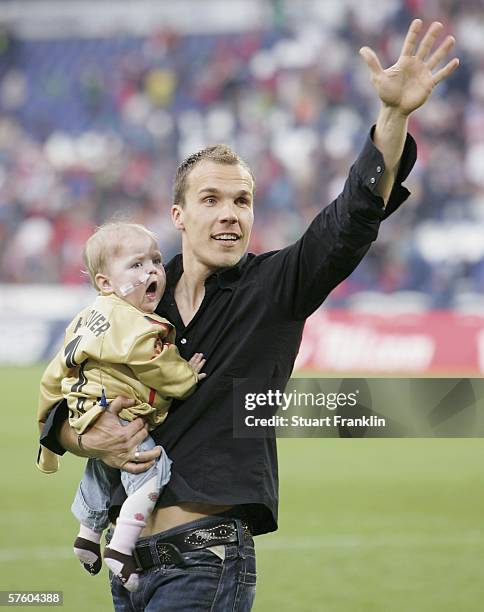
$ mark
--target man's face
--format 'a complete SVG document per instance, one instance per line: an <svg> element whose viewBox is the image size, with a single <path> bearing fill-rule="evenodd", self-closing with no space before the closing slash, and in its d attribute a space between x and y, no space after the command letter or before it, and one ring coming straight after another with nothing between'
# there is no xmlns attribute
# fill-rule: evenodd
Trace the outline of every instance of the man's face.
<svg viewBox="0 0 484 612"><path fill-rule="evenodd" d="M172 208L172 217L176 228L183 232L183 254L185 265L201 265L210 273L215 270L236 265L247 250L254 218L253 211L253 182L249 172L239 164L233 165L222 164L208 160L203 160L197 164L188 176L184 207L175 204Z"/></svg>

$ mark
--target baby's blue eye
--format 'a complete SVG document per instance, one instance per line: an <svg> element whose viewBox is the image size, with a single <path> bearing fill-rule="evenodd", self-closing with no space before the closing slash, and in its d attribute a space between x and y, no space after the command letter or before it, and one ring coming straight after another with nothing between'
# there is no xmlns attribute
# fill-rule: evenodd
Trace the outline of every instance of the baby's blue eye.
<svg viewBox="0 0 484 612"><path fill-rule="evenodd" d="M133 268L137 268L141 267L142 264L140 262L137 262L133 263L131 267Z"/></svg>

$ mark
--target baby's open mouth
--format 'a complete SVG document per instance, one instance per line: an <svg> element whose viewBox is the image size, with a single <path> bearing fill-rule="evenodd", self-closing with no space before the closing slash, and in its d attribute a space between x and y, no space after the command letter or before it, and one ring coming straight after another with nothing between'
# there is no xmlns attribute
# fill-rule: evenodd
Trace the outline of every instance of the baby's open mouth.
<svg viewBox="0 0 484 612"><path fill-rule="evenodd" d="M157 281L155 280L150 282L146 290L146 296L150 298L153 298L156 294L157 285Z"/></svg>

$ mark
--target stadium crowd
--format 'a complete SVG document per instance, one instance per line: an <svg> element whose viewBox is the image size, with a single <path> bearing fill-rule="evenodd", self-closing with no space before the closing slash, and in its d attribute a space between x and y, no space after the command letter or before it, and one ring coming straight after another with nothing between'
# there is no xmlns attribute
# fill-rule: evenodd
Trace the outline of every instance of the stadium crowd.
<svg viewBox="0 0 484 612"><path fill-rule="evenodd" d="M107 38L38 40L22 39L13 29L0 30L0 283L87 283L80 271L82 246L96 225L115 214L127 215L153 229L159 236L166 260L178 251L178 237L170 221L171 182L177 163L186 155L212 142L228 142L254 168L257 180L256 221L250 249L257 252L278 248L296 239L322 205L336 197L378 111L366 69L357 51L364 44L372 46L388 66L398 54L402 33L412 18L424 14L420 0L405 0L377 30L359 9L349 10L342 28L317 23L291 27L284 20L269 30L221 35L194 35L161 29L142 39L119 34ZM413 195L399 213L386 222L379 239L358 269L331 297L332 305L343 305L354 292L370 290L385 292L408 290L426 293L431 307L451 307L458 292L484 290L484 55L484 14L481 0L449 0L426 4L426 18L438 19L457 36L461 67L435 94L433 100L412 119L410 128L419 145L419 162L407 183Z"/></svg>

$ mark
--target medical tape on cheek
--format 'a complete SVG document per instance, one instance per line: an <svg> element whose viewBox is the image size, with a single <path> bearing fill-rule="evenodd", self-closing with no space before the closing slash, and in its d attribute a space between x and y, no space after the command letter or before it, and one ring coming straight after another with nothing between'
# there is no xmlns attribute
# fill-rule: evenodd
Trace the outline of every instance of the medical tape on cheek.
<svg viewBox="0 0 484 612"><path fill-rule="evenodd" d="M142 275L138 281L134 283L129 283L122 285L119 289L120 293L124 296L126 296L136 289L136 288L142 284L146 284L151 275L145 272Z"/></svg>

